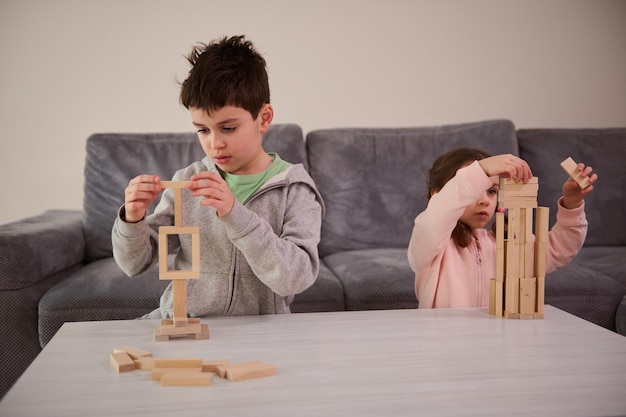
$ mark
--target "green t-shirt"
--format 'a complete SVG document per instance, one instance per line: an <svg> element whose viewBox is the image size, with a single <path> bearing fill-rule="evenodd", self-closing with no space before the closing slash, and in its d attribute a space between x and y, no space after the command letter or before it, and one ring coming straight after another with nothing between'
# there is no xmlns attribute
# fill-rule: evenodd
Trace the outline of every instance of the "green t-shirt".
<svg viewBox="0 0 626 417"><path fill-rule="evenodd" d="M279 155L275 153L267 153L272 157L272 161L266 170L256 174L248 175L235 175L219 170L237 200L242 204L264 184L271 178L287 169L292 164L281 159Z"/></svg>

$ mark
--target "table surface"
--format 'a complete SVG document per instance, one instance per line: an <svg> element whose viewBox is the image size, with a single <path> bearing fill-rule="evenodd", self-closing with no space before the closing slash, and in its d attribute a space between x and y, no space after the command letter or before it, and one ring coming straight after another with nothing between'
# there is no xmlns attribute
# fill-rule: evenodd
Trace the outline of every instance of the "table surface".
<svg viewBox="0 0 626 417"><path fill-rule="evenodd" d="M626 415L626 338L547 305L544 320L509 320L488 315L486 309L395 310L210 318L201 320L209 325L210 339L153 342L153 333L159 321L143 320L66 323L55 336L0 403L0 416L81 416L194 416L198 415L231 416L431 416L468 415L599 416ZM109 364L109 355L115 346L132 346L151 351L155 357L201 357L206 360L228 359L232 361L261 360L273 364L278 372L274 376L233 383L215 376L210 387L164 387L150 379L149 371L135 371L117 374Z"/></svg>

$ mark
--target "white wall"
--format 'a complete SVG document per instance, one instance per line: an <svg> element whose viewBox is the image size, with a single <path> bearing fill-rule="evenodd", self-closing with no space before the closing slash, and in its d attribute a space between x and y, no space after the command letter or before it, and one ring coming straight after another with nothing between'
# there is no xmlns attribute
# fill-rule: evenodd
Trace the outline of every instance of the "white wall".
<svg viewBox="0 0 626 417"><path fill-rule="evenodd" d="M268 61L275 121L299 123L305 132L319 128L357 126L424 126L499 118L512 119L517 127L626 127L626 0L486 0L470 1L422 0L316 0L312 1L282 0L0 0L0 209L0 224L33 215L52 208L80 209L82 205L85 137L96 132L190 131L187 111L178 104L178 82L183 80L189 67L183 57L194 43L226 35L247 34Z"/></svg>

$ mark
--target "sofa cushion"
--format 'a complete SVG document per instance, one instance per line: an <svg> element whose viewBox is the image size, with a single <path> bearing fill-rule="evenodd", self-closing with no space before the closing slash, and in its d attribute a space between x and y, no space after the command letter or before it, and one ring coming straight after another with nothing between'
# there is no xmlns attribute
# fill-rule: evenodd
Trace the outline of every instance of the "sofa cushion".
<svg viewBox="0 0 626 417"><path fill-rule="evenodd" d="M559 164L568 157L572 157L576 162L582 162L593 167L599 176L598 184L585 201L589 227L585 245L626 245L626 192L626 128L607 128L605 129L520 129L517 133L520 150L520 156L528 162L535 176L539 177L540 184L538 198L539 205L550 207L550 223L554 224L556 213L555 207L557 198L562 195L562 185L568 177Z"/></svg>
<svg viewBox="0 0 626 417"><path fill-rule="evenodd" d="M296 295L290 307L291 313L327 312L334 311L345 311L345 306L344 291L341 283L335 275L326 265L323 261L320 264L320 270L317 279L311 287L301 293Z"/></svg>
<svg viewBox="0 0 626 417"><path fill-rule="evenodd" d="M479 147L494 154L505 153L517 153L518 146L513 123L507 120L489 121L434 127L396 128L350 128L319 130L308 132L306 143L311 173L325 201L326 215L323 220L320 253L322 257L342 251L378 248L407 248L414 219L426 206L426 181L428 172L434 161L440 154L455 147L466 146Z"/></svg>
<svg viewBox="0 0 626 417"><path fill-rule="evenodd" d="M46 292L39 302L39 338L41 346L45 346L63 324L65 322L129 319L135 319L159 307L160 296L170 281L158 279L158 269L156 265L144 273L132 278L125 275L119 268L112 257L92 262Z"/></svg>
<svg viewBox="0 0 626 417"><path fill-rule="evenodd" d="M553 306L606 328L615 331L616 327L615 318L616 311L626 293L626 278L624 274L626 259L626 247L583 247L579 254L567 265L547 275L545 283L545 303Z"/></svg>
<svg viewBox="0 0 626 417"><path fill-rule="evenodd" d="M322 259L339 279L343 287L346 301L346 310L364 310L387 309L416 308L418 304L414 289L414 274L408 263L406 249L386 248L338 252Z"/></svg>
<svg viewBox="0 0 626 417"><path fill-rule="evenodd" d="M162 133L144 134L132 133L130 134L94 134L87 139L86 152L84 195L84 213L83 224L85 236L85 259L89 262L94 260L112 256L111 231L117 211L124 201L124 190L132 178L140 174L149 174L158 175L169 180L175 171L203 158L205 155L194 133ZM307 163L302 131L299 126L292 124L272 125L263 138L263 144L266 151L278 153L284 160L294 163ZM148 210L152 211L156 205L156 200Z"/></svg>

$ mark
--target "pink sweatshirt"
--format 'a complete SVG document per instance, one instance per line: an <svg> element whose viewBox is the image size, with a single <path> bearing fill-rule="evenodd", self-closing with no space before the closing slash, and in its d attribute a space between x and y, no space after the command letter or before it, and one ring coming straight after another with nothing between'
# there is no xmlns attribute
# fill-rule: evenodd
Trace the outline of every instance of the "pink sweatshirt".
<svg viewBox="0 0 626 417"><path fill-rule="evenodd" d="M474 230L478 243L474 240L465 248L458 248L450 236L467 205L474 203L484 192L492 186L492 182L482 169L476 160L470 165L457 171L456 175L436 194L432 196L426 209L416 217L408 251L408 261L415 274L415 290L420 308L461 307L485 307L489 305L489 280L495 277L496 244L494 234L486 229ZM584 210L584 204L573 210L564 209L559 199L557 213L557 221L548 234L546 274L570 262L582 248L587 232L587 222Z"/></svg>

